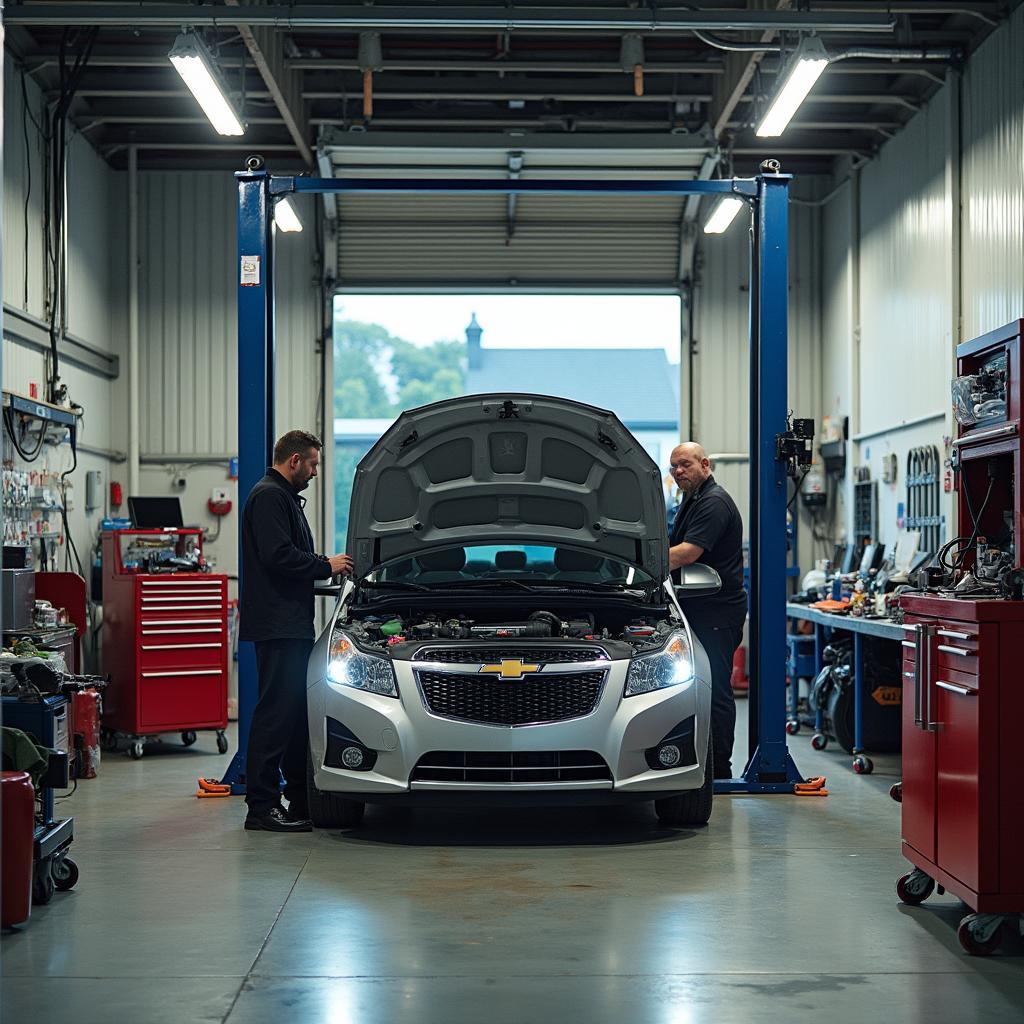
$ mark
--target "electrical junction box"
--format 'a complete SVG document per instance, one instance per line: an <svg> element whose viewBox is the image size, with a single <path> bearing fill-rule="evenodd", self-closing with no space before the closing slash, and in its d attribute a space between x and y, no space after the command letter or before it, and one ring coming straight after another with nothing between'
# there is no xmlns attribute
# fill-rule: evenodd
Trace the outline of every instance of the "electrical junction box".
<svg viewBox="0 0 1024 1024"><path fill-rule="evenodd" d="M85 512L89 513L103 506L103 487L102 470L93 470L86 473L85 500Z"/></svg>

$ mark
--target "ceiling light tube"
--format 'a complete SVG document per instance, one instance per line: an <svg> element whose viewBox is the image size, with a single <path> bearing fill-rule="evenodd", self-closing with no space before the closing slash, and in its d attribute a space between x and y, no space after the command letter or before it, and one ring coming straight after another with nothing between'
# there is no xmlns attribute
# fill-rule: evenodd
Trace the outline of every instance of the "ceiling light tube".
<svg viewBox="0 0 1024 1024"><path fill-rule="evenodd" d="M277 201L274 212L275 222L278 229L284 232L301 232L303 227L289 199L285 197Z"/></svg>
<svg viewBox="0 0 1024 1024"><path fill-rule="evenodd" d="M768 110L755 132L758 137L776 137L782 134L792 117L828 64L830 60L820 39L812 36L804 39L799 45L793 58L779 77L780 85Z"/></svg>
<svg viewBox="0 0 1024 1024"><path fill-rule="evenodd" d="M213 57L198 35L190 30L178 35L169 54L169 59L199 104L217 132L225 136L240 136L244 134L244 127L230 101Z"/></svg>
<svg viewBox="0 0 1024 1024"><path fill-rule="evenodd" d="M714 207L704 227L704 233L711 234L721 234L729 227L741 209L745 205L743 200L735 197L726 195L721 198Z"/></svg>

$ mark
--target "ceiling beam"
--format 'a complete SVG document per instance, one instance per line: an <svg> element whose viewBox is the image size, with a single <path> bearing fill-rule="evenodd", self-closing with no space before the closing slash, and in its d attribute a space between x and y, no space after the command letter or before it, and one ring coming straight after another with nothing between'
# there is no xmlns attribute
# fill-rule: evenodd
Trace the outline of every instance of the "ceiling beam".
<svg viewBox="0 0 1024 1024"><path fill-rule="evenodd" d="M47 3L30 1L6 8L5 21L7 25L96 26L170 26L223 27L260 26L283 29L312 28L391 31L405 29L462 30L483 33L515 31L636 31L657 34L705 31L792 31L892 33L895 23L888 13L860 12L841 13L780 10L650 10L644 7L594 10L534 6L517 13L516 6L427 6L392 7L346 4L302 4L210 3L200 6L188 4Z"/></svg>
<svg viewBox="0 0 1024 1024"><path fill-rule="evenodd" d="M710 123L716 138L721 139L736 109L747 90L758 66L765 55L764 51L749 52L728 52L725 57L725 76L713 83L713 97L710 115ZM748 9L760 9L770 5L778 12L791 8L792 0L747 0ZM761 32L758 42L771 43L777 34L772 29Z"/></svg>
<svg viewBox="0 0 1024 1024"><path fill-rule="evenodd" d="M305 105L301 95L302 73L286 67L283 45L284 35L272 28L239 24L238 30L305 164L311 168L313 164L313 153L304 135L307 124ZM226 0L228 6L241 7L239 0ZM246 4L245 9L253 9L251 4ZM261 0L256 0L257 10Z"/></svg>

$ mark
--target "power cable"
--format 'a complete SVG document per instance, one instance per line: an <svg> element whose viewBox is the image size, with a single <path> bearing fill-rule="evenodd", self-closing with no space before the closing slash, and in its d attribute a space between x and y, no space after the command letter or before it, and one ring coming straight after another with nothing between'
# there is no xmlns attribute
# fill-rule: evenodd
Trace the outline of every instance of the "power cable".
<svg viewBox="0 0 1024 1024"><path fill-rule="evenodd" d="M9 437L19 457L26 462L34 462L42 452L45 435L45 428L41 428L39 441L35 449L29 452L22 448L15 425L13 409L6 407L3 412L4 424Z"/></svg>

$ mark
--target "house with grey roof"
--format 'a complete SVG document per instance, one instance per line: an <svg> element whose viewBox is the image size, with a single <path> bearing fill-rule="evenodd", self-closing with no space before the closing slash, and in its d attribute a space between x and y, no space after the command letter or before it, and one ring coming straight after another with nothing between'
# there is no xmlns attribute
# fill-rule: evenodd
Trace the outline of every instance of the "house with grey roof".
<svg viewBox="0 0 1024 1024"><path fill-rule="evenodd" d="M672 448L679 443L678 367L671 365L663 348L484 348L481 344L483 330L474 313L466 330L468 364L466 382L466 394L514 391L555 395L611 410L615 413L660 467L665 468Z"/></svg>

